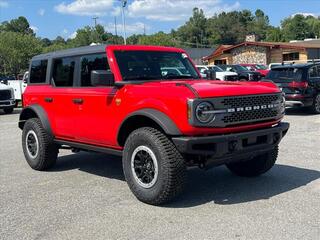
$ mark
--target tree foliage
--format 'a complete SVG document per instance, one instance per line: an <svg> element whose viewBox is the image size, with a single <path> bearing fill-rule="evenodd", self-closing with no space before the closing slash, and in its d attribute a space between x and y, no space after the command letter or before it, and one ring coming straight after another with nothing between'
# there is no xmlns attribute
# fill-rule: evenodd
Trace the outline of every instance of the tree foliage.
<svg viewBox="0 0 320 240"><path fill-rule="evenodd" d="M6 75L13 75L17 76L20 73L28 68L28 64L30 59L37 54L41 53L42 49L40 40L31 35L23 35L19 33L15 32L0 32L0 72Z"/></svg>

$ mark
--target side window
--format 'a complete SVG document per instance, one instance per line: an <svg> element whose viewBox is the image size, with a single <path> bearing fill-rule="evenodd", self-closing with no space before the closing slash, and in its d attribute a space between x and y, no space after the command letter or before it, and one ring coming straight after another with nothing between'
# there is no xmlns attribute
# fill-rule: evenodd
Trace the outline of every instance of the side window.
<svg viewBox="0 0 320 240"><path fill-rule="evenodd" d="M81 86L92 86L91 83L91 71L94 70L110 70L109 64L108 63L107 58L105 53L101 54L97 54L84 56L81 58Z"/></svg>
<svg viewBox="0 0 320 240"><path fill-rule="evenodd" d="M68 58L63 58L55 59L53 63L53 67L52 80L54 83L56 87L68 87L73 86L73 81L75 65L75 61L74 58L66 57Z"/></svg>
<svg viewBox="0 0 320 240"><path fill-rule="evenodd" d="M45 60L34 60L36 61L32 61L31 65L30 76L30 83L45 83L46 79L47 63L49 61Z"/></svg>
<svg viewBox="0 0 320 240"><path fill-rule="evenodd" d="M320 66L313 66L315 67L311 67L309 70L309 78L319 78L320 76Z"/></svg>

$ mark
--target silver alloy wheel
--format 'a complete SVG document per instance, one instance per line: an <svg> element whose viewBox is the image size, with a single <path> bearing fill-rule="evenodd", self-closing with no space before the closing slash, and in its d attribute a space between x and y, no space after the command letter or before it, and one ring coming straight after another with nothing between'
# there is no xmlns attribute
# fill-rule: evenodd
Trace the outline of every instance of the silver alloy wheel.
<svg viewBox="0 0 320 240"><path fill-rule="evenodd" d="M317 112L320 112L320 94L318 94L315 99L315 108Z"/></svg>
<svg viewBox="0 0 320 240"><path fill-rule="evenodd" d="M38 138L36 134L33 130L31 130L27 133L26 138L26 149L28 154L30 158L34 159L38 156L39 150L39 143Z"/></svg>
<svg viewBox="0 0 320 240"><path fill-rule="evenodd" d="M152 187L156 183L158 176L158 165L156 157L152 150L148 147L144 146L138 146L133 152L131 158L131 170L135 180L142 187L147 189Z"/></svg>

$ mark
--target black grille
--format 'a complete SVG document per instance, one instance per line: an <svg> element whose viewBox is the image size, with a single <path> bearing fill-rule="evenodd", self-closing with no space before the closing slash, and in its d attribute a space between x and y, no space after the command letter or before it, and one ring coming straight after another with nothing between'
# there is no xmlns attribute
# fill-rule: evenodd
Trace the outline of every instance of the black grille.
<svg viewBox="0 0 320 240"><path fill-rule="evenodd" d="M3 100L7 100L12 98L11 95L11 90L0 90L0 101Z"/></svg>
<svg viewBox="0 0 320 240"><path fill-rule="evenodd" d="M229 116L225 116L223 119L224 122L227 123L241 122L246 121L259 120L269 118L273 118L277 116L278 112L277 110L264 109L262 110L256 110L248 112L242 112L234 113Z"/></svg>
<svg viewBox="0 0 320 240"><path fill-rule="evenodd" d="M280 94L276 94L272 95L266 95L246 96L225 98L222 102L224 107L232 111L226 114L222 119L222 120L226 125L243 123L246 122L253 122L271 119L277 118L281 113L280 111L282 98Z"/></svg>
<svg viewBox="0 0 320 240"><path fill-rule="evenodd" d="M225 76L225 80L228 81L237 81L238 80L238 76L236 75L231 75L229 76Z"/></svg>
<svg viewBox="0 0 320 240"><path fill-rule="evenodd" d="M227 107L235 108L238 107L257 106L272 104L273 103L281 100L281 95L279 94L275 94L273 95L260 95L250 96L232 97L226 98L221 102Z"/></svg>

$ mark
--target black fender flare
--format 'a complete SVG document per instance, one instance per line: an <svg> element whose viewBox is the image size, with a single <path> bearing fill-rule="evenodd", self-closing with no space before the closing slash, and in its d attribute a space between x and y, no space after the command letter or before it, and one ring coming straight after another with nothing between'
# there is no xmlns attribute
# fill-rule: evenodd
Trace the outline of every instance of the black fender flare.
<svg viewBox="0 0 320 240"><path fill-rule="evenodd" d="M181 132L172 119L170 118L164 113L158 110L153 109L149 108L145 108L147 109L142 109L131 113L124 119L120 125L119 129L118 127L117 137L119 140L119 137L123 128L128 121L134 117L142 116L150 119L159 125L162 129L167 135L176 136L182 135Z"/></svg>
<svg viewBox="0 0 320 240"><path fill-rule="evenodd" d="M39 118L43 127L49 135L53 136L52 128L51 127L46 111L41 106L37 104L33 104L23 109L19 117L19 121L18 125L20 129L23 129L25 122L29 119L35 117Z"/></svg>

